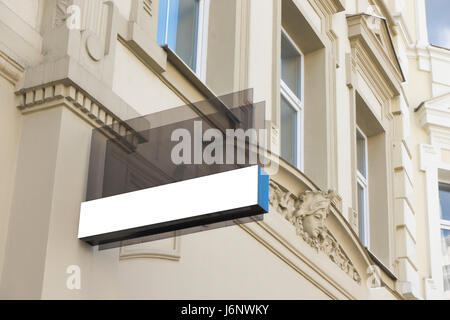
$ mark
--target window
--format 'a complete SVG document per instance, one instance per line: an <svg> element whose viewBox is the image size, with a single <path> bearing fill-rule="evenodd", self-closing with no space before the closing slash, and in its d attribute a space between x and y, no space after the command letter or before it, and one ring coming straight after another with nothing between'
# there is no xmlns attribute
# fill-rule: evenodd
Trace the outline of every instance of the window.
<svg viewBox="0 0 450 320"><path fill-rule="evenodd" d="M380 121L373 111L382 109L381 105L373 104L369 105L359 91L355 89L355 120L352 126L352 168L354 176L353 194L354 208L358 213L357 226L357 232L362 244L382 263L386 266L392 265L392 246L393 242L391 228L392 224L391 217L391 209L389 205L389 199L392 191L389 189L391 173L390 161L389 135Z"/></svg>
<svg viewBox="0 0 450 320"><path fill-rule="evenodd" d="M294 44L294 43L283 30L281 38L281 90L280 108L281 118L280 132L281 148L281 156L293 165L303 170L302 152L303 138L303 67L303 56L298 48Z"/></svg>
<svg viewBox="0 0 450 320"><path fill-rule="evenodd" d="M359 234L361 241L367 248L369 245L368 207L368 186L367 163L367 138L357 126L356 133L356 140L357 162L357 192L358 214L358 218Z"/></svg>
<svg viewBox="0 0 450 320"><path fill-rule="evenodd" d="M206 50L207 10L208 0L160 0L159 4L158 25L157 41L159 45L166 45L170 48L203 80L205 77L205 67L204 59L206 55Z"/></svg>
<svg viewBox="0 0 450 320"><path fill-rule="evenodd" d="M450 184L439 183L439 194L441 210L441 231L442 253L443 275L444 291L450 291Z"/></svg>

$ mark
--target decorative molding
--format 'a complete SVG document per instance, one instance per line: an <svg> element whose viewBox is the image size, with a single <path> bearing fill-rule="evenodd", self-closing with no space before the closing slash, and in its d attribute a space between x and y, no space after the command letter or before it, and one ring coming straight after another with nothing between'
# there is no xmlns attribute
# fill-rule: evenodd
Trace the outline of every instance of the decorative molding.
<svg viewBox="0 0 450 320"><path fill-rule="evenodd" d="M359 225L358 216L358 212L352 208L350 206L348 209L349 221L349 223L355 233L359 232L358 231L358 223Z"/></svg>
<svg viewBox="0 0 450 320"><path fill-rule="evenodd" d="M290 223L295 226L297 234L308 244L318 252L323 252L342 270L346 273L356 282L360 285L361 279L359 274L343 249L339 244L336 239L327 228L325 222L330 210L336 194L332 191L306 191L297 197L275 182L271 181L269 191L269 204Z"/></svg>
<svg viewBox="0 0 450 320"><path fill-rule="evenodd" d="M4 78L10 82L14 85L20 80L24 72L24 68L14 61L6 54L0 50L0 76Z"/></svg>
<svg viewBox="0 0 450 320"><path fill-rule="evenodd" d="M390 10L386 5L386 3L382 0L373 0L373 1L376 6L380 11L380 14L385 17L389 31L391 31L395 37L397 34L395 27L397 26L397 24Z"/></svg>
<svg viewBox="0 0 450 320"><path fill-rule="evenodd" d="M338 69L340 60L340 54L338 37L336 33L333 29L333 17L336 13L344 11L345 9L340 0L309 0L310 5L314 8L317 8L316 11L320 12L321 20L323 21L325 33L330 41L331 51L332 56L331 57L334 61L335 67Z"/></svg>
<svg viewBox="0 0 450 320"><path fill-rule="evenodd" d="M119 252L119 260L142 259L161 259L173 261L179 261L181 257L180 252L180 238L176 236L176 232L174 232L175 237L171 238L157 241L158 242L145 242L136 244L126 245L121 245Z"/></svg>
<svg viewBox="0 0 450 320"><path fill-rule="evenodd" d="M412 45L413 47L414 43L413 38L412 38L410 30L405 19L405 15L401 12L397 12L392 15L398 29L398 34L400 34L406 47L406 50L409 50Z"/></svg>
<svg viewBox="0 0 450 320"><path fill-rule="evenodd" d="M67 9L70 5L71 4L71 0L57 0L56 6L55 9L55 13L54 17L53 26L55 28L65 24L68 16L67 13Z"/></svg>
<svg viewBox="0 0 450 320"><path fill-rule="evenodd" d="M420 44L410 44L407 51L407 56L411 58L415 58L417 61L419 71L424 71L432 73L432 78L433 84L442 84L447 86L449 85L448 81L443 83L436 79L436 73L439 73L436 67L436 62L450 63L450 50L448 49L442 48L428 44Z"/></svg>
<svg viewBox="0 0 450 320"><path fill-rule="evenodd" d="M154 1L150 0L145 0L143 1L143 5L144 11L146 11L151 17L152 15L152 2Z"/></svg>
<svg viewBox="0 0 450 320"><path fill-rule="evenodd" d="M418 108L414 111L418 114L420 125L426 129L433 126L450 129L450 91L448 93L435 97L420 104Z"/></svg>
<svg viewBox="0 0 450 320"><path fill-rule="evenodd" d="M94 61L100 61L104 56L104 52L103 48L101 44L101 40L97 35L93 34L89 34L86 39L86 50L90 58Z"/></svg>
<svg viewBox="0 0 450 320"><path fill-rule="evenodd" d="M25 114L35 112L54 107L65 106L89 123L95 128L102 128L104 133L117 139L120 144L130 150L134 150L138 144L146 140L142 136L127 123L115 115L72 82L61 81L39 87L19 90L16 94L16 106Z"/></svg>
<svg viewBox="0 0 450 320"><path fill-rule="evenodd" d="M340 0L314 0L317 4L321 10L323 12L329 15L332 15L345 10L344 6Z"/></svg>
<svg viewBox="0 0 450 320"><path fill-rule="evenodd" d="M383 18L380 26L380 30L382 37L378 38L368 24L367 19L372 18L370 15L362 14L352 15L347 17L347 21L349 32L349 38L352 50L352 57L355 61L355 65L359 68L365 77L381 99L385 101L391 99L401 93L401 83L405 80L391 41L389 32L385 21Z"/></svg>
<svg viewBox="0 0 450 320"><path fill-rule="evenodd" d="M436 97L424 102L415 110L420 126L426 130L429 136L429 143L437 147L448 149L450 149L450 92L443 95Z"/></svg>

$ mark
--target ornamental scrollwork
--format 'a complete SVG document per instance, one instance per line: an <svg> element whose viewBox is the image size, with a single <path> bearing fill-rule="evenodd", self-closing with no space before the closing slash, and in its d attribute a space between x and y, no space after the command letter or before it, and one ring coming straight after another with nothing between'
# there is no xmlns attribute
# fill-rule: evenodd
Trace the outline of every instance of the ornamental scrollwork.
<svg viewBox="0 0 450 320"><path fill-rule="evenodd" d="M339 268L345 272L355 281L359 284L362 279L353 264L337 241L327 228L325 221L331 209L332 202L337 195L332 191L305 191L301 195L296 196L275 182L271 181L269 191L269 203L271 207L293 225L295 226L296 232L303 240L318 252L320 251L326 254Z"/></svg>
<svg viewBox="0 0 450 320"><path fill-rule="evenodd" d="M70 5L70 0L58 0L56 4L54 22L54 27L58 27L65 24L66 22L67 16L68 18L67 10Z"/></svg>

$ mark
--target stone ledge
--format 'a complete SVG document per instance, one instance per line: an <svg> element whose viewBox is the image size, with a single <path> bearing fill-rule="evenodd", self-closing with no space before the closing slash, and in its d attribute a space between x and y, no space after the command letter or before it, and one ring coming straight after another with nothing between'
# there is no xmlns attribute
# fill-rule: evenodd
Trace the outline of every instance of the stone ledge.
<svg viewBox="0 0 450 320"><path fill-rule="evenodd" d="M20 80L23 75L24 72L24 68L14 61L6 54L2 51L0 49L0 76L4 78L10 82L14 85Z"/></svg>
<svg viewBox="0 0 450 320"><path fill-rule="evenodd" d="M40 87L25 89L16 92L16 105L21 111L24 114L35 112L58 106L65 106L69 108L86 121L91 124L93 128L101 128L104 133L110 136L118 139L118 141L130 150L134 150L140 142L145 141L145 138L139 133L137 129L132 127L101 104L93 100L74 84L66 81L61 81L45 85Z"/></svg>

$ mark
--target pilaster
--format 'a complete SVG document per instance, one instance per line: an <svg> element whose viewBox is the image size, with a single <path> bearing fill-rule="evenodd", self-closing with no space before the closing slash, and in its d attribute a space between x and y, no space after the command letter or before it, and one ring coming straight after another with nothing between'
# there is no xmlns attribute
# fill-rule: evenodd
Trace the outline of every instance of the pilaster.
<svg viewBox="0 0 450 320"><path fill-rule="evenodd" d="M439 198L439 192L438 187L439 183L438 174L438 169L441 156L440 149L432 145L423 144L419 146L420 150L420 170L425 173L426 206L428 226L427 225L428 239L427 249L430 268L430 277L424 279L425 293L427 299L441 299L443 296L443 280L441 254L440 221L440 211L439 202L435 200Z"/></svg>
<svg viewBox="0 0 450 320"><path fill-rule="evenodd" d="M392 146L392 159L394 190L394 206L395 256L396 267L399 277L398 290L406 297L412 299L420 299L417 254L416 243L417 239L416 232L416 223L414 199L414 182L412 168L412 156L409 143L410 131L409 123L410 122L408 106L402 94L393 101L393 124L394 128Z"/></svg>

